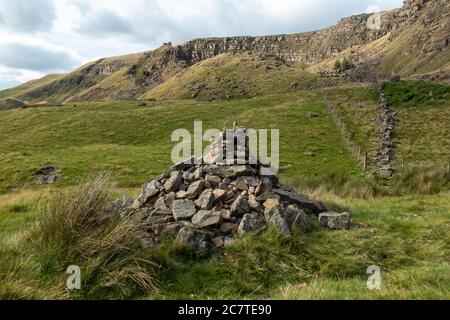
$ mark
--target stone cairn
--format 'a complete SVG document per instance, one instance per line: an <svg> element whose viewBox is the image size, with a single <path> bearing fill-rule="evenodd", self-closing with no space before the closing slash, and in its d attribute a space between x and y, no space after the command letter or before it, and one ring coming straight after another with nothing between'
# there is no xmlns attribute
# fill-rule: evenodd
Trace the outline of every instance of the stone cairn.
<svg viewBox="0 0 450 320"><path fill-rule="evenodd" d="M129 206L122 209L122 214L131 215L146 220L152 244L158 244L163 237L172 236L179 242L187 244L197 253L208 253L232 243L235 236L260 233L270 225L274 226L283 237L291 237L291 228L296 227L306 231L310 228L310 217L318 216L320 226L336 229L348 229L350 225L350 217L348 213L339 214L331 211L322 203L314 200L303 194L296 193L288 186L279 183L277 176L261 176L263 165L249 154L247 147L235 145L232 160L228 156L226 161L221 161L221 153L226 151L227 145L231 142L226 140L225 130L221 137L210 144L210 151L200 164L195 164L194 157L173 166L170 172L162 174L153 180L143 184L142 193L135 199L126 201ZM233 132L240 131L246 133L246 129L234 126Z"/></svg>

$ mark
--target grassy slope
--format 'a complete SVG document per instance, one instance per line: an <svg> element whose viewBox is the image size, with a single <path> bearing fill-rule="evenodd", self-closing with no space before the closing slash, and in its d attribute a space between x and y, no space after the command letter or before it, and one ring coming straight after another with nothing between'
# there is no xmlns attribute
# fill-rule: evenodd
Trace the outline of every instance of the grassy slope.
<svg viewBox="0 0 450 320"><path fill-rule="evenodd" d="M89 88L100 82L115 72L108 72L108 66L113 70L117 68L119 73L124 66L130 66L138 62L143 55L139 53L107 58L90 62L69 73L65 74L49 75L41 79L31 81L25 84L12 89L0 91L0 99L4 97L14 97L20 100L28 102L32 104L47 101L55 101L60 102L82 93ZM91 72L91 68L101 70L105 69L106 73Z"/></svg>
<svg viewBox="0 0 450 320"><path fill-rule="evenodd" d="M221 128L235 121L258 128L281 128L282 164L291 166L280 174L284 180L314 177L318 174L334 172L344 176L359 177L361 173L349 155L331 119L325 112L327 105L336 104L347 109L358 102L371 107L377 100L376 91L361 86L336 88L221 102L177 101L149 102L144 106L137 102L109 103L91 103L8 111L0 114L0 135L5 138L0 142L2 192L24 182L32 182L31 171L41 165L52 164L62 169L60 182L55 186L26 189L0 196L0 298L41 298L70 297L62 287L67 276L64 270L53 270L51 264L41 265L24 241L28 228L40 219L39 210L57 190L76 183L78 177L86 171L91 173L107 169L111 171L119 186L137 186L140 182L165 170L170 164L170 134L175 127L191 129L194 120L204 120L204 126ZM153 260L162 266L157 273L161 288L160 293L133 297L160 298L258 298L309 299L325 298L340 299L360 298L373 299L387 298L444 299L449 295L450 281L448 219L450 200L448 195L414 196L362 200L351 198L339 199L331 194L321 193L320 199L339 211L350 211L356 222L367 223L369 228L338 232L317 229L288 241L279 238L269 231L256 239L243 239L220 255L206 260L193 257L183 249L168 243L151 254ZM382 291L368 291L365 286L367 267L374 264L381 267L383 280ZM136 194L138 189L117 190L116 195L125 193ZM81 293L77 298L103 298ZM307 116L310 111L320 113L318 119ZM317 155L311 158L304 155L304 151L313 151ZM364 136L363 131L355 134L355 140ZM404 110L414 110L412 105Z"/></svg>
<svg viewBox="0 0 450 320"><path fill-rule="evenodd" d="M376 114L376 108L378 107L379 95L377 89L373 87L362 86L351 90L343 90L339 88L327 90L331 95L339 98L335 99L327 98L332 101L342 121L344 121L351 134L352 141L361 147L361 152L368 152L369 158L374 156L375 151L378 145L378 131L374 122L373 119Z"/></svg>
<svg viewBox="0 0 450 320"><path fill-rule="evenodd" d="M450 122L450 85L429 83L421 81L405 81L397 84L388 84L386 88L386 92L389 102L397 113L398 120L395 142L397 146L396 153L396 161L399 166L403 161L406 166L431 166L436 165L442 167L447 166L450 162L450 131L448 123Z"/></svg>
<svg viewBox="0 0 450 320"><path fill-rule="evenodd" d="M385 198L373 200L347 199L343 200L330 196L324 199L328 205L340 210L349 210L356 222L367 223L369 228L345 231L333 231L315 228L311 233L299 233L293 240L282 240L270 231L256 238L244 238L225 251L224 255L216 255L210 259L195 258L178 246L174 246L169 242L151 254L153 260L160 265L157 277L160 283L160 292L155 294L134 296L144 298L222 299L237 298L302 299L446 299L450 293L450 251L449 222L450 200L449 195L415 196L399 198ZM28 228L41 217L37 213L37 207L42 205L55 190L47 188L38 192L22 191L14 194L0 195L0 298L71 298L63 287L67 276L64 269L48 269L49 265L41 265L25 242ZM371 265L380 266L382 273L382 289L371 291L366 288L366 269ZM87 291L80 291L74 298L103 298L101 295L85 296ZM116 293L116 299L122 296Z"/></svg>
<svg viewBox="0 0 450 320"><path fill-rule="evenodd" d="M448 124L450 120L450 85L440 84L421 81L403 81L397 84L388 83L385 91L390 104L397 113L397 121L396 134L394 142L397 146L395 153L395 161L399 167L404 160L405 166L434 166L443 167L448 164L450 157L450 135ZM365 149L369 151L369 156L373 157L378 146L378 125L373 121L377 114L378 97L375 89L369 89L367 98L361 97L360 101L350 100L343 96L338 102L338 109L343 119L352 133L353 139ZM355 107L359 102L363 108Z"/></svg>
<svg viewBox="0 0 450 320"><path fill-rule="evenodd" d="M422 74L431 73L437 70L444 69L449 62L450 49L448 46L441 51L430 54L424 54L421 50L421 48L411 44L418 35L423 33L423 27L419 21L405 31L387 47L383 53L381 63L378 68L378 71L383 74L393 73L403 75Z"/></svg>
<svg viewBox="0 0 450 320"><path fill-rule="evenodd" d="M5 98L16 97L30 90L32 90L61 78L65 76L65 74L51 74L39 79L30 81L28 82L13 88L0 91L0 100Z"/></svg>
<svg viewBox="0 0 450 320"><path fill-rule="evenodd" d="M121 186L136 186L143 181L168 169L170 165L170 151L174 144L170 140L171 132L179 127L193 131L193 120L202 120L205 128L222 128L230 125L235 121L249 127L260 128L276 128L281 130L281 163L289 169L281 172L282 176L298 175L313 176L333 170L344 176L358 176L362 174L349 155L331 119L326 113L327 102L323 101L321 91L312 91L219 102L176 101L160 102L149 102L144 107L138 102L104 103L68 104L61 107L44 107L1 112L0 117L0 134L3 138L0 142L0 190L4 192L26 183L33 183L32 170L38 167L51 164L61 169L59 185L72 185L84 171L95 172L102 170L110 170ZM321 115L316 118L309 118L309 112L316 112ZM304 154L309 151L315 152L315 158Z"/></svg>
<svg viewBox="0 0 450 320"><path fill-rule="evenodd" d="M286 92L304 89L323 87L335 84L337 80L333 79L322 79L313 74L306 72L301 64L295 64L290 66L270 57L262 58L254 54L242 53L244 54L223 54L196 64L143 95L140 99L186 99L191 98L193 93L198 91L197 99L212 99L245 96L253 96Z"/></svg>

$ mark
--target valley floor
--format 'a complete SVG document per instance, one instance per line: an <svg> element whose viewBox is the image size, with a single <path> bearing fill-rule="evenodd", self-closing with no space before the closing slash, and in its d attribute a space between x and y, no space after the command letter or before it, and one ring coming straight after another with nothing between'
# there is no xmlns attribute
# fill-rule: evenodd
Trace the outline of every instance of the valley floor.
<svg viewBox="0 0 450 320"><path fill-rule="evenodd" d="M374 120L379 94L373 87L357 85L225 101L138 101L71 104L55 107L28 108L0 112L0 279L0 299L118 299L122 298L155 299L225 299L240 298L271 299L448 299L450 295L450 173L447 168L449 156L448 111L448 86L432 85L424 90L422 83L406 82L389 89L389 97L398 115L396 160L405 159L409 166L436 165L402 172L389 181L380 181L366 173L352 155L329 111L329 106L335 106L346 124L352 140L371 155L377 146L378 132ZM280 179L300 191L323 201L333 210L350 212L355 222L364 224L365 228L343 231L331 231L314 227L310 233L297 232L291 240L281 239L272 229L256 237L242 238L223 252L208 258L199 258L169 239L158 248L130 250L128 244L139 247L132 237L114 238L118 245L110 248L109 229L101 230L98 240L89 233L75 245L64 236L72 230L58 220L46 222L49 233L36 233L36 228L59 194L73 191L82 176L108 171L115 185L109 201L126 193L137 196L140 183L166 171L170 165L171 134L174 129L185 128L192 132L194 120L202 120L204 129L228 127L235 121L250 128L280 128L281 164ZM71 264L80 265L84 276L83 289L74 293L66 289L66 267ZM56 166L58 179L52 186L37 186L33 170L47 165ZM381 290L367 290L367 268L374 265L381 269Z"/></svg>

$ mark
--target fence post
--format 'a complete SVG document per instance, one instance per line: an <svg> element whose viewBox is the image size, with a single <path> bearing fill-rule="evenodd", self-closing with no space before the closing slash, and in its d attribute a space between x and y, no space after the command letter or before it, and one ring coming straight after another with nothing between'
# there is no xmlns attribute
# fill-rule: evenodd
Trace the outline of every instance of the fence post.
<svg viewBox="0 0 450 320"><path fill-rule="evenodd" d="M368 161L368 152L365 152L364 157L364 161L363 165L364 171L367 171Z"/></svg>

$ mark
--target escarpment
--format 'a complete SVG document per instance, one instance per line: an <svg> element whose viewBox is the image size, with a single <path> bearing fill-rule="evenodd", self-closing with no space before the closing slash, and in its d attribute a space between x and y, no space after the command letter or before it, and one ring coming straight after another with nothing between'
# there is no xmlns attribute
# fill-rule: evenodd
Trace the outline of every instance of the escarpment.
<svg viewBox="0 0 450 320"><path fill-rule="evenodd" d="M14 90L14 94L4 96L29 103L48 101L60 102L69 101L104 101L145 98L154 89L170 81L174 82L183 72L202 62L224 54L236 56L249 53L256 57L277 59L287 66L300 65L317 78L335 74L333 67L337 60L345 59L351 61L351 69L347 81L370 82L378 78L389 77L393 73L406 77L413 76L439 80L449 79L450 66L448 61L450 33L450 3L445 0L406 0L402 8L386 11L375 15L369 14L361 14L341 19L336 25L321 30L301 33L263 36L245 36L196 39L176 45L167 43L155 50L123 56L97 60L82 67L69 74L63 75L50 82L43 80L41 86L34 85L32 89ZM212 79L190 79L190 82L204 84ZM237 62L233 74L246 72ZM239 79L235 78L226 80L243 86ZM257 69L261 63L255 62L253 70ZM299 74L298 70L292 69L291 74ZM264 90L260 91L255 89L260 94L265 94ZM272 78L267 81L277 84ZM222 78L221 74L211 78ZM297 81L293 81L292 86L296 86ZM271 66L263 66L269 70ZM230 94L223 94L226 98Z"/></svg>

